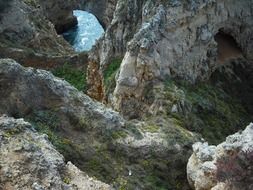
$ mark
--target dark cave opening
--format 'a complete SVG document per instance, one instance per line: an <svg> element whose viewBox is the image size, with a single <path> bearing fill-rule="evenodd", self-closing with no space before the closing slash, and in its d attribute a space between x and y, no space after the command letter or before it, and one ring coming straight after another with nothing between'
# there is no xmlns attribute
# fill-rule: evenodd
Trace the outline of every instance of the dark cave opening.
<svg viewBox="0 0 253 190"><path fill-rule="evenodd" d="M223 64L227 61L231 60L232 59L238 58L243 56L241 48L239 46L234 38L230 35L220 30L215 36L214 38L218 45L218 62L219 64Z"/></svg>
<svg viewBox="0 0 253 190"><path fill-rule="evenodd" d="M245 109L246 113L244 113L252 116L253 110L253 76L252 74L253 70L253 66L252 62L245 57L242 50L234 38L230 35L220 30L215 36L215 40L218 45L218 55L217 60L218 66L212 74L210 79L213 83L226 92L232 97L237 99Z"/></svg>

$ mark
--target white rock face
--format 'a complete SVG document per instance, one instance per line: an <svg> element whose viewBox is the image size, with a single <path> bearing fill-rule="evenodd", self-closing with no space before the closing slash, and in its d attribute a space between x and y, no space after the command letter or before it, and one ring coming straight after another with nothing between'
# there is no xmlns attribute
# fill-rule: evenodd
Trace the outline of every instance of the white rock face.
<svg viewBox="0 0 253 190"><path fill-rule="evenodd" d="M144 90L150 81L154 81L162 79L168 76L180 78L192 82L208 79L217 64L217 43L214 38L217 33L221 31L232 36L240 47L243 53L248 59L252 59L253 43L251 38L253 25L253 16L252 12L253 4L252 0L202 0L182 1L176 0L172 1L136 0L118 0L113 19L104 36L92 51L90 57L92 63L97 62L99 73L94 67L90 67L89 74L91 76L95 73L103 79L103 71L110 62L111 58L122 57L123 59L114 92L114 98L113 103L116 109L122 111L125 104L132 104L131 99L135 99L143 102ZM91 77L88 81L91 87L89 94L92 96L98 92L102 88L93 89L94 84L98 82L97 78Z"/></svg>
<svg viewBox="0 0 253 190"><path fill-rule="evenodd" d="M247 58L252 59L253 43L251 39L253 24L252 20L253 16L252 12L253 2L246 0L241 1L233 0L210 0L206 1L191 1L191 3L184 3L180 1L173 1L178 3L174 6L161 4L151 3L153 1L147 1L142 8L143 13L142 24L140 28L129 43L120 68L120 72L114 93L115 99L114 104L117 109L125 109L119 106L130 97L134 97L140 100L143 96L143 91L148 82L156 79L163 78L166 76L177 77L193 82L200 80L208 79L214 68L217 64L217 44L214 37L220 30L233 36ZM132 79L136 82L132 85Z"/></svg>
<svg viewBox="0 0 253 190"><path fill-rule="evenodd" d="M22 119L16 119L5 116L0 116L0 174L0 189L7 190L27 190L31 189L36 190L85 190L107 190L112 189L110 186L87 176L84 172L82 172L69 161L66 166L63 157L53 146L48 140L46 135L39 135L32 127L30 123L26 122Z"/></svg>
<svg viewBox="0 0 253 190"><path fill-rule="evenodd" d="M206 143L202 143L198 142L193 145L193 153L188 162L187 168L187 172L188 180L192 188L199 190L226 190L230 189L237 190L237 189L244 190L253 189L253 170L252 166L253 158L253 122L243 131L227 137L226 141L222 143L217 146L210 146Z"/></svg>

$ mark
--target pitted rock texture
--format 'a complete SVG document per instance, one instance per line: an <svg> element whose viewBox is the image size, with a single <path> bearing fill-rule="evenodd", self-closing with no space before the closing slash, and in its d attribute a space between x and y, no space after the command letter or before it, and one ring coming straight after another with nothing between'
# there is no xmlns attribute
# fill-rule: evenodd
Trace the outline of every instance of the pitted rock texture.
<svg viewBox="0 0 253 190"><path fill-rule="evenodd" d="M69 29L77 24L77 19L73 15L73 10L78 9L88 11L96 16L103 27L107 28L111 22L116 4L116 0L89 1L85 0L58 0L54 1L48 0L0 0L0 58L10 58L14 59L23 65L32 66L36 68L44 68L53 67L59 63L63 64L70 61L75 63L80 61L86 65L87 59L82 59L82 55L75 53L72 47L63 38L60 34ZM41 64L41 59L46 60ZM74 57L79 58L76 61Z"/></svg>
<svg viewBox="0 0 253 190"><path fill-rule="evenodd" d="M119 75L114 93L114 107L119 110L124 109L122 105L128 104L133 98L137 101L142 101L144 94L144 89L150 81L160 80L168 76L184 79L193 83L197 81L208 79L218 63L217 60L218 55L217 48L217 43L214 38L217 33L221 31L230 35L235 39L245 57L252 59L253 44L251 39L253 26L252 17L252 11L253 3L249 0L238 1L234 0L182 1L152 1L154 0L143 1L127 0L129 1L118 0L113 19L104 36L90 54L90 59L98 64L100 75L110 62L113 57L123 57ZM87 81L92 85L100 81L93 81ZM98 73L98 71L93 72Z"/></svg>
<svg viewBox="0 0 253 190"><path fill-rule="evenodd" d="M37 69L23 67L14 61L9 59L0 59L0 89L1 93L0 98L0 114L16 115L23 117L34 111L43 110L57 110L62 122L69 125L76 124L82 121L82 124L98 128L117 128L124 125L124 120L120 117L118 113L110 109L108 109L100 103L92 101L89 97L80 92L65 81L55 77L49 72ZM89 121L91 117L94 121Z"/></svg>
<svg viewBox="0 0 253 190"><path fill-rule="evenodd" d="M67 42L59 35L56 33L60 34L74 26L77 25L77 19L73 14L73 10L78 9L85 10L95 15L103 26L105 29L111 22L116 4L116 0L104 0L99 2L82 0L58 0L54 1L46 0L6 0L8 1L1 0L0 3L0 45L5 47L20 48L20 49L29 48L36 52L41 52L49 54L60 54L73 53L73 50Z"/></svg>
<svg viewBox="0 0 253 190"><path fill-rule="evenodd" d="M16 119L5 116L0 116L0 174L0 189L7 190L26 190L30 189L39 190L58 190L62 189L67 190L107 190L112 189L110 186L99 181L93 179L89 177L70 162L65 164L63 156L58 152L55 149L48 139L46 135L40 135L35 131L30 123L26 122L22 119Z"/></svg>
<svg viewBox="0 0 253 190"><path fill-rule="evenodd" d="M60 11L56 11L51 7L54 5L50 5L49 1L40 1L36 0L32 1L22 0L8 0L8 6L6 6L4 10L0 12L0 47L7 48L24 49L31 52L40 52L59 55L66 54L64 55L73 53L72 49L68 43L60 36L56 34L55 25L57 28L57 21L54 21L61 17L61 22L67 23L71 16L65 15L66 14L72 14L71 9L68 10L71 12L66 12L65 8L59 7L63 9ZM63 2L58 1L56 5L67 6L66 2L62 3ZM54 12L54 17L50 17L50 13ZM52 21L50 23L48 16ZM64 16L62 17L62 13L65 13Z"/></svg>
<svg viewBox="0 0 253 190"><path fill-rule="evenodd" d="M71 86L67 82L55 77L49 72L37 69L23 67L14 61L9 59L2 59L0 63L0 114L6 114L10 116L21 117L29 120L37 130L48 132L50 138L54 144L62 154L80 168L89 174L109 184L114 184L116 189L120 189L127 182L126 187L130 189L153 189L157 186L153 179L163 182L160 185L165 188L175 187L178 182L183 189L189 189L186 178L185 167L191 152L190 146L198 140L195 134L190 132L178 125L176 121L172 119L171 120L159 118L152 123L140 122L133 123L125 121L118 113L107 108L101 104L93 101L88 97ZM82 178L68 176L74 181L78 181ZM128 170L132 170L133 176L128 176ZM147 176L144 180L142 176ZM74 167L70 168L75 171Z"/></svg>
<svg viewBox="0 0 253 190"><path fill-rule="evenodd" d="M245 56L252 60L252 42L251 38L253 22L252 21L252 10L253 5L252 1L208 1L191 4L186 4L178 2L177 6L167 6L161 5L155 8L155 14L150 17L144 16L144 22L141 28L127 46L127 51L122 62L119 75L114 93L115 99L114 103L117 109L121 110L122 101L127 101L128 97L134 97L140 100L143 96L143 91L148 82L156 79L163 78L166 76L177 77L193 82L200 80L208 79L216 64L217 54L217 44L214 39L216 33L221 30L233 36L241 48ZM143 12L149 12L148 6L144 6Z"/></svg>
<svg viewBox="0 0 253 190"><path fill-rule="evenodd" d="M193 189L200 190L228 190L226 189L235 190L249 190L253 188L253 170L252 166L253 162L253 125L252 123L243 131L227 137L225 142L222 143L217 146L210 146L206 143L202 143L198 142L193 145L193 153L188 162L187 169L188 180Z"/></svg>

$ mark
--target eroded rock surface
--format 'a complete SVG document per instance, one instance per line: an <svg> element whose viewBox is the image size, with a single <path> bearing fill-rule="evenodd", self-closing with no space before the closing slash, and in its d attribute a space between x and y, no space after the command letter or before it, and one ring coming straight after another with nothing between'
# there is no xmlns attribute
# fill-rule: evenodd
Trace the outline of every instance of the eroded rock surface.
<svg viewBox="0 0 253 190"><path fill-rule="evenodd" d="M253 162L253 125L252 123L243 131L227 137L226 141L222 143L217 146L211 146L206 143L202 143L198 142L193 145L193 153L188 162L187 169L188 180L190 184L194 189L199 190L228 190L226 189L237 190L241 189L244 190L249 190L253 188L253 170L252 166Z"/></svg>
<svg viewBox="0 0 253 190"><path fill-rule="evenodd" d="M114 107L118 110L124 110L124 105L143 101L144 97L144 90L150 81L155 81L165 78L166 76L180 78L188 81L192 83L199 81L208 79L218 63L217 43L214 38L217 33L221 31L232 36L240 47L244 56L248 59L252 59L252 11L253 1L245 0L241 1L231 0L226 0L218 1L214 0L202 1L138 1L131 0L127 1L118 1L111 24L108 28L104 36L93 50L90 56L92 63L97 62L99 70L92 73L99 73L103 79L103 72L112 59L112 58L119 57L123 58L119 71L116 87L114 91ZM91 78L88 82L92 85L99 82ZM97 92L90 92L91 96Z"/></svg>
<svg viewBox="0 0 253 190"><path fill-rule="evenodd" d="M7 190L14 190L34 189L39 190L44 189L61 190L59 189L74 190L106 190L112 189L110 186L99 181L89 177L70 162L66 164L63 157L53 146L49 141L47 135L41 135L36 132L30 123L26 122L22 119L16 119L5 116L0 116L0 174L0 189Z"/></svg>
<svg viewBox="0 0 253 190"><path fill-rule="evenodd" d="M56 55L68 54L73 53L72 49L68 43L60 36L56 34L55 26L57 26L57 21L59 14L63 14L65 9L63 7L61 11L54 11L52 7L54 5L50 5L49 1L42 1L12 0L8 0L8 4L0 14L1 18L0 25L0 47L5 48L24 49L31 52L37 52L48 53ZM69 22L62 19L64 18L68 19L70 16L63 15L65 16L61 18L61 22ZM48 19L52 13L56 14L54 18L51 17L52 23ZM67 6L67 4L58 2L58 5ZM56 22L54 26L52 22Z"/></svg>
<svg viewBox="0 0 253 190"><path fill-rule="evenodd" d="M49 72L42 70L38 70L31 68L27 68L23 67L14 61L9 59L2 59L0 62L0 77L1 83L0 87L1 91L0 105L0 114L8 114L14 116L23 116L37 110L58 110L59 114L61 113L61 120L68 123L77 122L77 123L82 121L88 125L95 127L107 126L109 128L119 127L123 125L124 120L115 112L110 109L105 108L102 104L93 101L87 96L70 85L67 82L55 77ZM94 122L89 122L89 118L90 116L94 117Z"/></svg>
<svg viewBox="0 0 253 190"><path fill-rule="evenodd" d="M22 117L28 119L40 132L44 132L48 134L49 138L64 156L90 175L95 176L99 179L109 184L113 184L116 189L123 188L136 189L153 189L161 182L160 186L164 188L175 187L177 183L184 189L189 189L186 179L185 167L188 159L191 153L191 148L192 143L197 141L196 135L181 127L176 120L172 118L156 118L156 120L148 122L126 122L118 113L107 108L101 104L93 101L87 96L77 90L66 82L60 79L55 77L49 72L37 69L23 67L14 61L9 59L0 60L0 114L7 114L18 118ZM79 181L76 177L72 179ZM132 175L128 175L131 170Z"/></svg>

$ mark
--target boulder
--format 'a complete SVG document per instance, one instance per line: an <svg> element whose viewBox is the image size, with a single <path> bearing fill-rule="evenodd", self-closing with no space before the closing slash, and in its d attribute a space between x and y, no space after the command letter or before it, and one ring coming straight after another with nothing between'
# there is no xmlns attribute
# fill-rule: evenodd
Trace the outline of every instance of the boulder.
<svg viewBox="0 0 253 190"><path fill-rule="evenodd" d="M193 153L188 162L187 169L187 174L189 183L193 189L200 190L240 190L249 190L253 188L253 167L252 169L253 161L253 123L247 126L245 130L234 134L226 138L226 141L216 146L211 146L206 143L197 142L193 146Z"/></svg>
<svg viewBox="0 0 253 190"><path fill-rule="evenodd" d="M54 147L49 141L47 135L37 133L31 124L21 119L15 119L4 115L0 117L0 182L1 180L0 189L7 190L15 189L16 190L30 189L39 190L46 189L51 190L61 189L68 190L108 190L113 188L108 185L89 177L88 175L81 171L75 166L71 162L65 163L64 158Z"/></svg>

